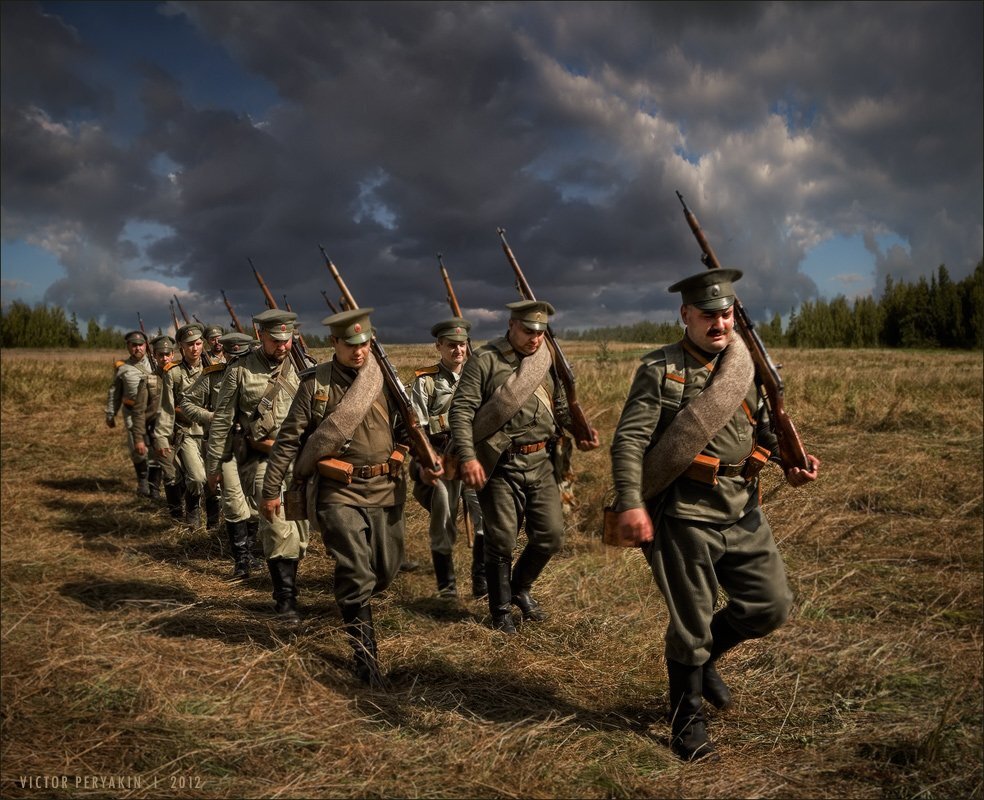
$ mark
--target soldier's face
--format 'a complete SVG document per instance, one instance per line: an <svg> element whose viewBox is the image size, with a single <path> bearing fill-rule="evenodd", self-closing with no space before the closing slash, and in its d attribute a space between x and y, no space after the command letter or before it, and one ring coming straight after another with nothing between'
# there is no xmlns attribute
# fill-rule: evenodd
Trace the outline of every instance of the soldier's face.
<svg viewBox="0 0 984 800"><path fill-rule="evenodd" d="M270 334L265 331L260 331L260 337L264 353L268 358L274 361L279 362L283 361L287 356L292 347L292 337L282 341L273 338Z"/></svg>
<svg viewBox="0 0 984 800"><path fill-rule="evenodd" d="M680 313L689 337L693 343L706 352L711 353L720 353L728 346L734 326L734 312L732 307L722 311L704 311L692 305L682 305Z"/></svg>
<svg viewBox="0 0 984 800"><path fill-rule="evenodd" d="M514 350L524 355L532 355L544 342L545 330L538 331L526 327L520 320L510 319L507 337Z"/></svg>
<svg viewBox="0 0 984 800"><path fill-rule="evenodd" d="M162 369L167 366L172 362L173 356L173 352L155 352L154 355L155 362L157 363L158 367Z"/></svg>
<svg viewBox="0 0 984 800"><path fill-rule="evenodd" d="M223 352L223 345L219 340L219 336L216 336L209 339L209 343L212 351L217 354Z"/></svg>
<svg viewBox="0 0 984 800"><path fill-rule="evenodd" d="M467 342L454 342L442 337L436 344L436 348L440 356L442 364L448 369L455 372L459 371L467 356Z"/></svg>
<svg viewBox="0 0 984 800"><path fill-rule="evenodd" d="M334 348L336 360L343 366L358 370L365 364L370 352L370 341L354 345L332 335L331 340Z"/></svg>
<svg viewBox="0 0 984 800"><path fill-rule="evenodd" d="M127 344L128 350L132 357L136 359L141 359L145 356L147 347L146 343L131 342Z"/></svg>
<svg viewBox="0 0 984 800"><path fill-rule="evenodd" d="M203 339L198 339L192 342L182 343L181 348L182 353L185 360L191 362L195 362L200 358L203 347Z"/></svg>

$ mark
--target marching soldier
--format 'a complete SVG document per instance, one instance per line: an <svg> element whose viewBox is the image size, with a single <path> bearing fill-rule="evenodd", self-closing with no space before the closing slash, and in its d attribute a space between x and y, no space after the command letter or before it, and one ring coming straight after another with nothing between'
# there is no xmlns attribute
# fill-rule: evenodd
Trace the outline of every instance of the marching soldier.
<svg viewBox="0 0 984 800"><path fill-rule="evenodd" d="M238 464L229 447L221 463L221 505L234 566L231 580L245 580L257 565L252 554L252 543L256 541L259 523L258 514L252 494L248 496L244 493L240 479ZM207 436L217 402L223 378L228 365L240 357L249 353L254 340L245 334L231 332L218 338L226 361L216 362L204 368L200 376L184 395L183 409L190 420L202 426Z"/></svg>
<svg viewBox="0 0 984 800"><path fill-rule="evenodd" d="M759 500L758 472L768 460L779 461L778 444L754 378L754 367L740 338L734 335L734 283L743 275L739 270L712 269L675 283L669 290L682 292L681 316L685 326L685 339L646 355L634 378L611 445L618 532L625 541L641 543L670 614L665 647L668 674L673 751L686 762L703 758L715 751L708 738L702 699L723 710L732 704L731 693L714 666L720 656L745 640L765 636L784 622L793 603L782 560ZM787 483L796 487L816 479L820 461L807 454L811 472L795 467L785 470ZM698 453L682 473L669 467L677 453ZM727 592L727 603L715 613L719 585Z"/></svg>
<svg viewBox="0 0 984 800"><path fill-rule="evenodd" d="M204 327L199 323L189 323L179 328L176 338L182 354L182 361L167 372L162 393L160 418L157 426L158 448L166 457L173 447L174 455L185 478L185 523L193 527L199 525L201 500L206 480L203 456L205 441L205 432L201 425L192 421L182 407L184 394L203 372L202 354L204 345ZM219 522L219 501L216 495L208 492L205 497L206 523L209 529L214 528Z"/></svg>
<svg viewBox="0 0 984 800"><path fill-rule="evenodd" d="M237 359L226 368L210 424L205 466L210 490L215 492L221 478L222 464L229 446L239 466L239 477L245 494L252 497L259 508L271 450L297 390L299 378L288 355L291 348L296 314L275 309L269 309L252 318L259 332L260 346ZM293 624L300 621L297 605L297 571L308 545L308 525L306 521L288 521L281 511L260 517L259 533L273 584L274 612L283 621Z"/></svg>
<svg viewBox="0 0 984 800"><path fill-rule="evenodd" d="M370 353L371 307L345 311L325 318L322 323L330 328L334 357L305 372L289 415L281 427L267 474L261 510L264 515L280 514L280 487L297 455L294 477L307 483L307 517L320 528L325 545L335 558L334 594L354 650L355 672L362 681L375 687L382 685L370 597L387 588L399 570L404 551L405 471L401 468L408 448L400 443L397 429L400 414L385 387L380 367Z"/></svg>
<svg viewBox="0 0 984 800"><path fill-rule="evenodd" d="M135 404L141 378L151 372L151 365L147 355L147 338L141 330L127 332L125 339L129 357L114 364L114 378L109 390L105 418L107 427L115 428L117 413L123 408L123 419L127 434L127 451L134 465L137 481L137 495L150 497L149 470L145 429L134 428L132 421L132 410Z"/></svg>
<svg viewBox="0 0 984 800"><path fill-rule="evenodd" d="M227 359L224 349L224 345L221 338L225 333L223 328L218 325L211 324L206 326L204 332L204 337L206 341L206 351L210 366L219 363L225 363Z"/></svg>
<svg viewBox="0 0 984 800"><path fill-rule="evenodd" d="M451 318L432 326L431 335L435 337L440 362L417 371L411 389L411 399L422 428L427 432L435 451L443 455L445 474L431 486L418 478L414 485L414 495L430 514L429 534L432 557L439 596L452 597L457 596L456 579L453 561L453 549L457 536L456 520L459 501L463 499L465 504L465 523L467 528L469 515L474 528L471 571L472 593L476 600L488 594L484 563L484 536L480 506L475 491L464 487L454 468L448 412L468 353L468 333L472 324L461 318Z"/></svg>
<svg viewBox="0 0 984 800"><path fill-rule="evenodd" d="M146 442L153 442L155 437L155 428L159 415L163 383L166 372L171 368L175 342L170 336L162 335L151 340L150 344L153 360L151 373L142 377L132 412L133 425L136 430L146 430ZM137 446L148 458L148 477L151 499L160 499L162 480L166 480L168 485L174 485L174 470L173 459L162 459L144 443L137 441ZM176 499L168 494L167 499L168 506L173 516L180 516L180 494Z"/></svg>
<svg viewBox="0 0 984 800"><path fill-rule="evenodd" d="M560 429L572 426L567 401L559 382L553 377L551 351L545 346L545 332L554 309L548 302L524 300L508 304L510 317L507 334L477 349L465 365L449 410L453 449L459 460L459 475L466 486L477 490L485 528L485 562L492 627L509 634L517 631L511 615L511 604L518 606L525 621L541 621L547 616L530 592L534 582L562 543L564 528L562 501L551 456ZM513 567L512 556L524 518L527 537L526 545ZM580 450L594 449L599 445L597 432L592 429L592 439L575 443Z"/></svg>

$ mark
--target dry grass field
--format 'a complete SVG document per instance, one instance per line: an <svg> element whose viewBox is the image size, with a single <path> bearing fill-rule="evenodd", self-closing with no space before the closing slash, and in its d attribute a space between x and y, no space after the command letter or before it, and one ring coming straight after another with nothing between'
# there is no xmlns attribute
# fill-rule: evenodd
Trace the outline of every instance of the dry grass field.
<svg viewBox="0 0 984 800"><path fill-rule="evenodd" d="M263 574L240 586L223 581L231 568L222 534L173 526L159 507L137 498L120 431L105 428L102 413L115 353L3 352L0 364L2 445L2 797L283 797L545 798L744 797L767 798L959 798L982 796L982 361L982 353L781 350L790 411L808 447L823 460L821 480L800 490L789 489L769 470L764 499L796 596L793 618L778 633L728 654L720 667L738 699L732 711L710 716L710 730L722 756L716 764L682 765L667 750L666 681L661 651L666 611L639 552L608 549L598 541L601 501L609 482L608 444L638 358L649 346L570 344L582 403L602 434L603 448L576 458L578 504L570 517L566 546L538 582L538 596L552 617L509 638L489 630L485 603L435 598L423 511L409 501L408 550L425 568L402 575L375 604L381 657L391 688L372 692L356 682L331 590L332 564L316 539L301 567L303 628L291 634L269 619L271 581ZM387 351L406 377L434 354L429 346L390 346ZM466 544L458 542L458 573L467 573Z"/></svg>

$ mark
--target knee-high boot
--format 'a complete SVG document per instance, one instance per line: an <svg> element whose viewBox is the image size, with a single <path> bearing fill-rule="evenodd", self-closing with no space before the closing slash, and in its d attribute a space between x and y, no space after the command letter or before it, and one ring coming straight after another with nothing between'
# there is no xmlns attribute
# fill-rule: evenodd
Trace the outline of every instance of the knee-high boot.
<svg viewBox="0 0 984 800"><path fill-rule="evenodd" d="M148 472L149 495L152 500L160 500L161 496L163 474L161 466L150 466Z"/></svg>
<svg viewBox="0 0 984 800"><path fill-rule="evenodd" d="M179 483L167 483L164 488L167 507L171 517L176 520L181 520L183 511L182 506L182 501L184 490L183 484Z"/></svg>
<svg viewBox="0 0 984 800"><path fill-rule="evenodd" d="M729 688L723 680L717 670L715 664L719 657L746 639L728 623L722 610L715 613L711 622L712 646L709 660L703 666L702 692L705 699L720 710L725 710L733 705L733 699Z"/></svg>
<svg viewBox="0 0 984 800"><path fill-rule="evenodd" d="M540 604L531 596L531 587L550 559L551 555L535 549L527 545L517 561L512 573L511 588L511 601L522 610L523 619L527 621L541 621L547 619L547 614L541 609Z"/></svg>
<svg viewBox="0 0 984 800"><path fill-rule="evenodd" d="M670 714L671 724L671 748L678 757L685 761L695 761L708 756L714 752L714 746L708 739L702 705L702 666L691 666L667 659L667 669L669 680Z"/></svg>
<svg viewBox="0 0 984 800"><path fill-rule="evenodd" d="M297 606L297 591L296 580L298 565L298 559L275 558L267 561L273 583L273 598L275 602L274 613L286 623L295 624L301 621Z"/></svg>
<svg viewBox="0 0 984 800"><path fill-rule="evenodd" d="M135 471L137 478L137 487L136 492L139 496L149 498L151 495L148 478L149 472L149 465L145 460L134 464Z"/></svg>
<svg viewBox="0 0 984 800"><path fill-rule="evenodd" d="M385 688L385 682L379 668L377 648L371 606L367 605L357 607L349 606L341 609L346 631L350 638L354 653L355 672L360 681L375 689Z"/></svg>
<svg viewBox="0 0 984 800"><path fill-rule="evenodd" d="M250 557L248 546L247 530L245 521L233 522L227 520L225 524L231 554L234 564L234 568L229 580L243 580L250 577L251 570Z"/></svg>
<svg viewBox="0 0 984 800"><path fill-rule="evenodd" d="M206 492L204 506L205 504L206 526L207 530L212 530L218 526L220 519L220 497L218 493L210 494Z"/></svg>
<svg viewBox="0 0 984 800"><path fill-rule="evenodd" d="M516 629L511 612L511 587L510 583L511 569L511 561L494 561L485 563L486 576L488 587L488 599L493 628L511 634L516 634Z"/></svg>
<svg viewBox="0 0 984 800"><path fill-rule="evenodd" d="M436 579L438 596L446 598L452 598L457 596L456 579L453 562L453 556L449 553L447 554L436 551L432 551L432 560Z"/></svg>
<svg viewBox="0 0 984 800"><path fill-rule="evenodd" d="M479 599L488 594L488 584L485 571L484 556L484 535L476 533L473 543L472 550L471 581L472 579L472 595L474 599Z"/></svg>

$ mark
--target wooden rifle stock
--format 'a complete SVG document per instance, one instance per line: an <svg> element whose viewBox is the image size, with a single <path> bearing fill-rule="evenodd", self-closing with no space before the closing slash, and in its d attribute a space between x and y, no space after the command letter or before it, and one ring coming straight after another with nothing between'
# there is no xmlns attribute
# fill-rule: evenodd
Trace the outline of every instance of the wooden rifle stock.
<svg viewBox="0 0 984 800"><path fill-rule="evenodd" d="M178 330L180 327L175 310L174 301L170 300L169 302L172 320L174 328L174 337L177 337Z"/></svg>
<svg viewBox="0 0 984 800"><path fill-rule="evenodd" d="M321 293L332 313L335 314L339 313L338 309L332 302L329 298L325 290L321 290Z"/></svg>
<svg viewBox="0 0 984 800"><path fill-rule="evenodd" d="M247 334L240 322L230 302L227 298L224 290L220 290L223 300L231 319L232 324L236 331L243 334Z"/></svg>
<svg viewBox="0 0 984 800"><path fill-rule="evenodd" d="M573 434L577 441L591 441L594 437L594 431L578 401L576 393L576 382L573 370L562 351L549 325L545 332L545 342L551 351L554 368L566 395L572 419ZM518 291L526 300L537 300L505 238L505 230L501 227L497 229L503 250L514 272Z"/></svg>
<svg viewBox="0 0 984 800"><path fill-rule="evenodd" d="M748 314L736 295L733 308L737 330L748 348L755 367L757 379L764 391L772 429L777 437L782 464L785 471L795 466L811 472L811 466L801 439L785 409L784 402L784 385L777 368L770 357ZM681 192L675 192L682 205L686 220L702 251L701 261L709 269L721 269L721 264L703 232L695 216L685 202Z"/></svg>
<svg viewBox="0 0 984 800"><path fill-rule="evenodd" d="M174 294L174 300L177 306L177 308L186 325L191 323L191 320L183 308L178 297Z"/></svg>
<svg viewBox="0 0 984 800"><path fill-rule="evenodd" d="M316 365L317 361L308 355L299 333L295 332L292 338L292 346L289 352L290 357L298 373ZM274 298L257 269L250 258L247 259L264 296L268 309L277 309L278 307Z"/></svg>
<svg viewBox="0 0 984 800"><path fill-rule="evenodd" d="M428 437L421 427L410 398L399 376L373 332L370 339L370 351L382 371L384 382L396 404L399 413L408 433L411 449L419 462L426 468L434 472L442 472L441 459L434 450ZM326 253L322 245L318 245L326 265L338 285L342 295L343 304L350 310L359 308L338 270Z"/></svg>
<svg viewBox="0 0 984 800"><path fill-rule="evenodd" d="M464 318L454 291L449 274L443 262L442 254L438 252L437 257L442 277L447 293L447 300L453 315L458 318ZM472 351L470 335L466 344L467 353L470 357Z"/></svg>

